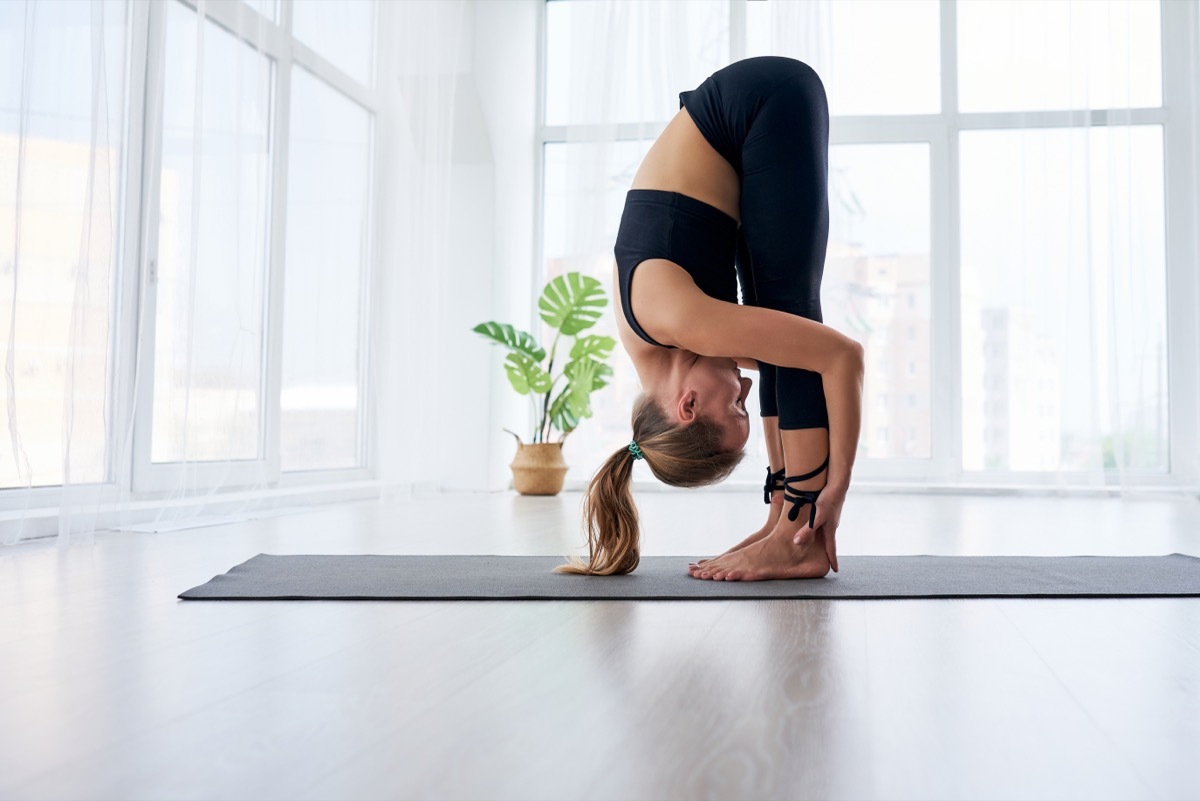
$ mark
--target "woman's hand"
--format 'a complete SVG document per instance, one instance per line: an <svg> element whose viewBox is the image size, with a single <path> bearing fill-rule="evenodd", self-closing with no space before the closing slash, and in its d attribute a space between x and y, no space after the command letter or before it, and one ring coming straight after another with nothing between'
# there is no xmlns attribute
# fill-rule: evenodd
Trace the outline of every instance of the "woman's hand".
<svg viewBox="0 0 1200 801"><path fill-rule="evenodd" d="M836 551L836 532L840 522L840 516L846 493L845 489L828 486L817 496L816 513L812 528L806 523L793 539L796 545L806 545L812 541L817 529L822 529L827 557L833 570L838 571Z"/></svg>

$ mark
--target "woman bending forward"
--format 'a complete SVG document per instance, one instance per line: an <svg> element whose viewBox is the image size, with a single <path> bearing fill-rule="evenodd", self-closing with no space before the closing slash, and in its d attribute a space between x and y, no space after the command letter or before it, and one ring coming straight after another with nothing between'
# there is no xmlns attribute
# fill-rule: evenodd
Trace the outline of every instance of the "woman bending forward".
<svg viewBox="0 0 1200 801"><path fill-rule="evenodd" d="M860 344L821 324L820 286L828 234L827 166L828 115L825 91L815 71L799 61L778 56L742 60L714 73L695 90L680 93L680 109L646 155L628 192L615 247L614 285L621 310L616 316L620 339L633 362L644 390L633 406L631 443L608 458L591 480L583 505L590 557L558 568L565 573L606 574L631 573L639 562L639 527L630 487L634 460L644 459L657 479L675 486L696 487L721 481L740 463L751 426L744 403L752 384L739 370L758 369L762 422L770 462L763 494L770 507L766 525L720 556L688 567L693 578L735 580L820 577L837 568L835 536L853 464L860 429L863 355Z"/></svg>

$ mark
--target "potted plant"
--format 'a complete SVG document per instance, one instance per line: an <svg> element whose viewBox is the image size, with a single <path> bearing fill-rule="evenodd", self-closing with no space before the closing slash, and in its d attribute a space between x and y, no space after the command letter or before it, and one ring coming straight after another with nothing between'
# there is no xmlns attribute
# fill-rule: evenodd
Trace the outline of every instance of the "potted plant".
<svg viewBox="0 0 1200 801"><path fill-rule="evenodd" d="M534 336L511 325L488 321L471 329L507 350L504 367L510 384L518 394L530 397L537 423L529 443L507 428L517 441L517 453L511 465L514 488L522 494L553 495L561 491L567 468L561 453L563 440L585 419L592 415L590 394L605 386L613 371L607 361L616 343L612 337L597 335L579 335L597 323L607 299L600 281L577 272L570 272L549 280L542 292L537 303L541 318L555 332L549 353L539 345ZM561 433L557 441L551 441L554 430Z"/></svg>

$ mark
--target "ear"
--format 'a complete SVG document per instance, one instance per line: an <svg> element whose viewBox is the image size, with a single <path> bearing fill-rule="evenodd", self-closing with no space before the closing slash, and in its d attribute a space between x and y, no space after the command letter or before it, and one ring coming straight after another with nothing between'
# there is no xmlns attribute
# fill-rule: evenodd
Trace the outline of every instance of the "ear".
<svg viewBox="0 0 1200 801"><path fill-rule="evenodd" d="M682 423L687 424L693 422L697 416L696 406L698 394L695 390L686 390L681 395L677 404L677 419Z"/></svg>

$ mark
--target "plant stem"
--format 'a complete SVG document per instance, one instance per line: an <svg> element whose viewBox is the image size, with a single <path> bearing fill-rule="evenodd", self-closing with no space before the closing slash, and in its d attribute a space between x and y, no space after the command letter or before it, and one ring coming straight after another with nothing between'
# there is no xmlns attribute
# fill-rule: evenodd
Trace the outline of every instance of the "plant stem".
<svg viewBox="0 0 1200 801"><path fill-rule="evenodd" d="M531 394L529 397L534 415L536 417L538 413L538 405L536 396ZM531 442L535 443L540 442L540 422L539 426L534 430Z"/></svg>
<svg viewBox="0 0 1200 801"><path fill-rule="evenodd" d="M544 441L548 438L550 433L549 416L548 412L550 403L550 398L553 387L553 369L558 342L561 337L561 330L556 332L552 346L548 363L547 372L551 377L552 384L550 389L545 393L544 397L542 410L538 428L540 441Z"/></svg>

